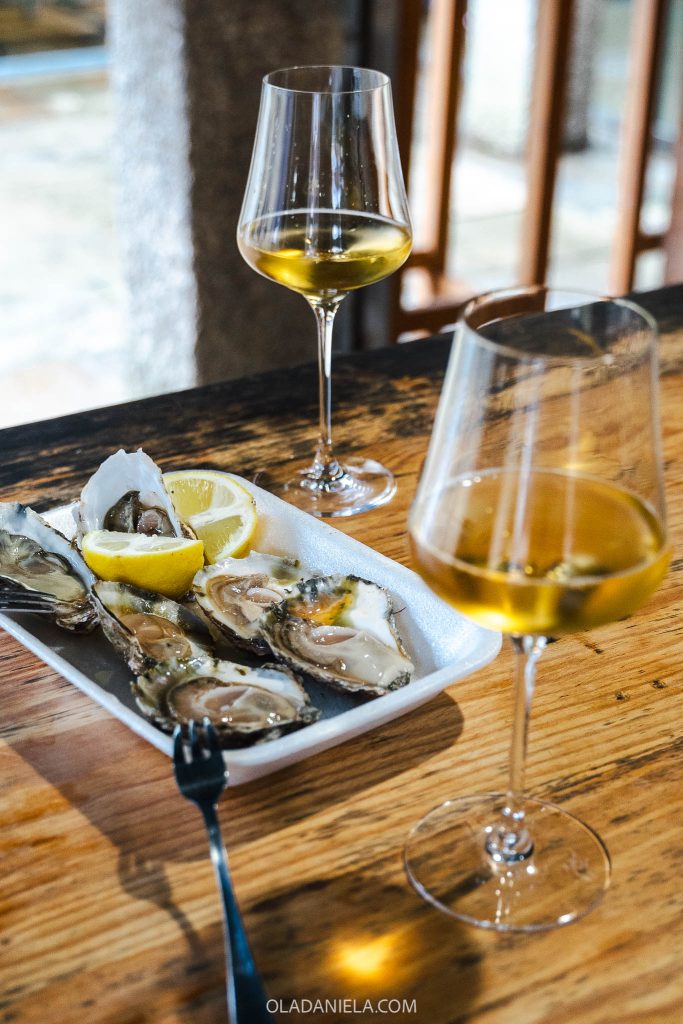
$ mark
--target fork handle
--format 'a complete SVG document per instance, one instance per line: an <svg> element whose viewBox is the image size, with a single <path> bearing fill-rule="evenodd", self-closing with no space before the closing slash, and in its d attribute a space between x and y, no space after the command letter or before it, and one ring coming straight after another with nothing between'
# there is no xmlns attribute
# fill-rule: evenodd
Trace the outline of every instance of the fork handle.
<svg viewBox="0 0 683 1024"><path fill-rule="evenodd" d="M232 886L225 849L215 808L206 806L203 810L209 838L211 857L223 902L228 1016L229 1024L275 1024L275 1020L267 1008L267 995L255 965Z"/></svg>

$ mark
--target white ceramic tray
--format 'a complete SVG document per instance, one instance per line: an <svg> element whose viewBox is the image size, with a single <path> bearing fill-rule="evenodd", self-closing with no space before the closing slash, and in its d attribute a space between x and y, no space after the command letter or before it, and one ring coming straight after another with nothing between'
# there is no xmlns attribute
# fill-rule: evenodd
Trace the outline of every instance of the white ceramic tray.
<svg viewBox="0 0 683 1024"><path fill-rule="evenodd" d="M358 575L386 587L392 596L398 626L416 669L409 685L364 703L350 696L328 692L314 684L311 701L323 711L319 721L276 740L225 754L231 785L245 783L317 753L385 723L421 705L458 680L490 662L501 649L500 634L476 626L439 600L415 573L243 479L236 477L255 497L259 515L259 528L254 548L272 553L296 556L305 567L327 574L340 572ZM136 733L170 756L172 752L172 739L150 723L139 713L130 689L130 672L98 630L86 636L73 635L38 616L0 614L0 625L46 663L117 717ZM74 533L72 506L55 509L44 517L69 537Z"/></svg>

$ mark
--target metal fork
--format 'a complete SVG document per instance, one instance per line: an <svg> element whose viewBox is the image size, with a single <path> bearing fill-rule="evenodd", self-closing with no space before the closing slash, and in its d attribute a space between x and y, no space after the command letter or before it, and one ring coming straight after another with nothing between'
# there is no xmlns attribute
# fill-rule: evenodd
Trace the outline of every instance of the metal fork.
<svg viewBox="0 0 683 1024"><path fill-rule="evenodd" d="M54 613L54 602L52 602L42 594L20 588L0 587L0 611L43 613Z"/></svg>
<svg viewBox="0 0 683 1024"><path fill-rule="evenodd" d="M203 814L209 837L211 857L223 901L228 1019L231 1024L276 1024L267 1007L267 996L253 959L233 889L216 810L219 796L227 784L228 774L215 730L205 717L201 733L194 722L190 721L188 730L189 756L187 761L181 726L176 726L174 733L174 764L176 781L183 796L195 803Z"/></svg>

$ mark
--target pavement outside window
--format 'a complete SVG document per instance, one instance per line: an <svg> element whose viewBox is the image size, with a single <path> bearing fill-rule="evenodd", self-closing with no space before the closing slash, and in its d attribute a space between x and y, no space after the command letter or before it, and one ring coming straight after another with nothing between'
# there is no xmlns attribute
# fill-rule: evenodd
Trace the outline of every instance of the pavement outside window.
<svg viewBox="0 0 683 1024"><path fill-rule="evenodd" d="M40 77L0 78L0 151L3 155L0 206L3 242L0 252L0 306L2 313L0 353L3 399L0 405L0 426L26 422L127 399L124 364L124 294L115 228L115 192L107 73L102 69L93 73Z"/></svg>

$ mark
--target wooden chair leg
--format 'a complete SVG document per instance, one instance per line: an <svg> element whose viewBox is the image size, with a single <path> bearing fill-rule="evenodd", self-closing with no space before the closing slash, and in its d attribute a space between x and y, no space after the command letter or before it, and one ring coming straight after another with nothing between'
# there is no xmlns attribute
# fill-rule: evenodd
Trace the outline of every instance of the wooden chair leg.
<svg viewBox="0 0 683 1024"><path fill-rule="evenodd" d="M519 279L521 284L537 284L545 281L547 271L556 173L562 140L564 106L567 84L574 10L573 0L553 0L539 3L536 36L536 52L528 146L527 201L521 237L522 249L520 263Z"/></svg>
<svg viewBox="0 0 683 1024"><path fill-rule="evenodd" d="M610 288L613 294L622 294L632 289L637 253L646 246L641 246L641 210L650 144L652 122L659 76L662 32L668 0L635 0L631 34L631 59L629 85L626 103L620 162L620 179L616 229L614 238L610 278Z"/></svg>

